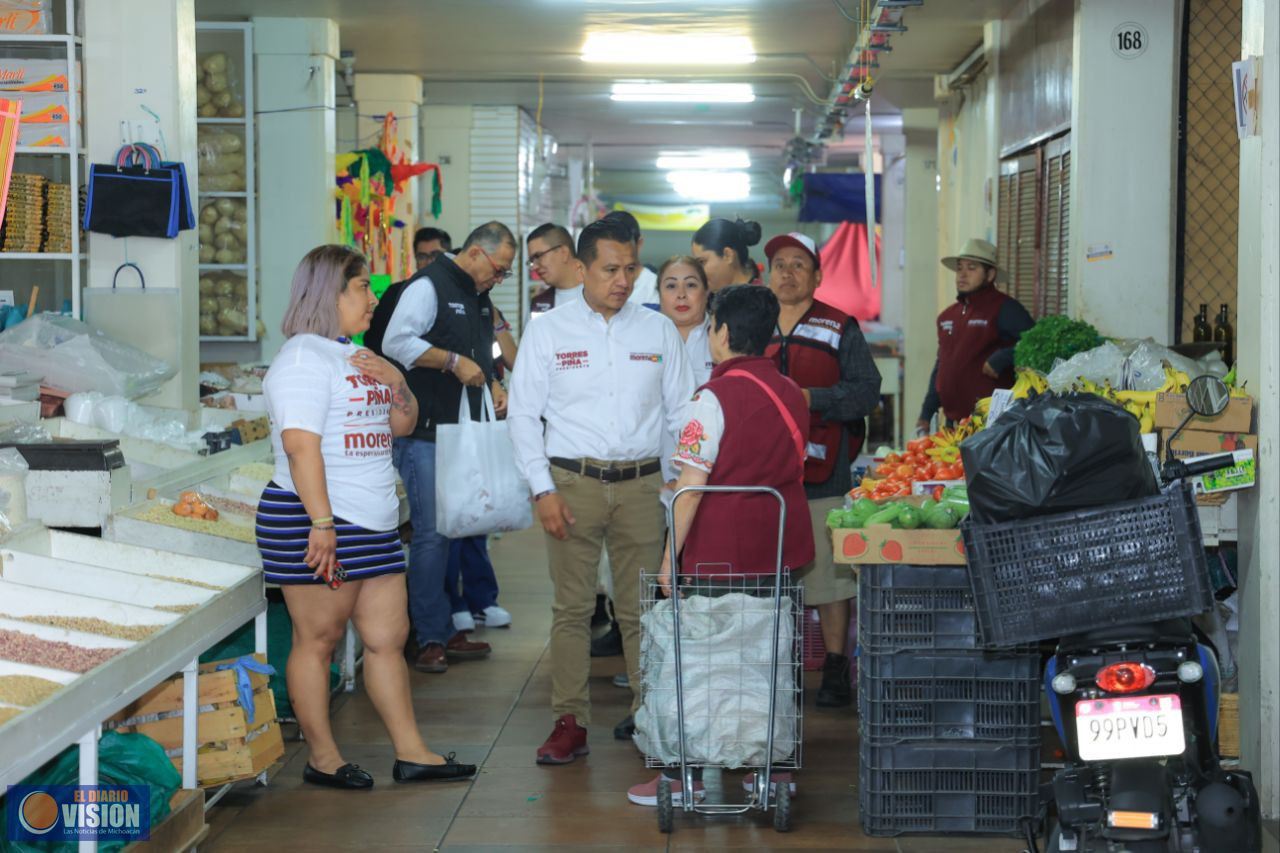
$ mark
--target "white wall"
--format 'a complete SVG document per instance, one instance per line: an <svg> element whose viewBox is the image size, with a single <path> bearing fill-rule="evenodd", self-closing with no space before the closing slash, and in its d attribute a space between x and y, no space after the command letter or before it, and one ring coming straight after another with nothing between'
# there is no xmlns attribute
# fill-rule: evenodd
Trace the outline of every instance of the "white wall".
<svg viewBox="0 0 1280 853"><path fill-rule="evenodd" d="M1280 495L1280 330L1280 116L1276 109L1280 87L1280 0L1243 0L1242 55L1263 56L1261 135L1240 141L1240 182L1237 358L1241 380L1246 380L1257 402L1257 429L1259 436L1258 487L1241 493L1240 542L1241 605L1240 660L1240 711L1243 763L1253 772L1265 818L1280 818L1280 670L1276 657L1280 644Z"/></svg>
<svg viewBox="0 0 1280 853"><path fill-rule="evenodd" d="M428 103L421 111L421 156L427 162L440 163L442 183L442 213L438 220L432 218L430 212L430 180L421 180L418 226L430 226L443 228L459 246L470 230L470 181L471 177L470 136L472 124L472 106L433 106Z"/></svg>
<svg viewBox="0 0 1280 853"><path fill-rule="evenodd" d="M1175 309L1174 274L1176 197L1176 128L1182 3L1169 0L1077 0L1073 51L1070 298L1073 314L1094 324L1105 335L1151 337L1162 343L1172 342ZM1113 52L1114 31L1125 22L1135 22L1145 28L1147 47L1140 57L1125 59ZM1091 247L1111 249L1111 258L1089 262L1085 259Z"/></svg>

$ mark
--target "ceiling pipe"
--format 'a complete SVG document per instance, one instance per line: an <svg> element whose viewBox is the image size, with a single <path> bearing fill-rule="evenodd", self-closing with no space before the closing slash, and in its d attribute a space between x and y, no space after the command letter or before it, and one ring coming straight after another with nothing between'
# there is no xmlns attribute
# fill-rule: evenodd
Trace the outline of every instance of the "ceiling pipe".
<svg viewBox="0 0 1280 853"><path fill-rule="evenodd" d="M822 116L809 140L812 145L822 145L844 127L846 109L852 104L869 99L874 83L869 77L861 80L855 76L860 69L878 67L875 57L877 52L891 50L886 33L907 31L900 21L901 10L906 7L922 5L923 0L874 0L868 20L856 37L841 75L841 80L832 86L823 106ZM883 20L887 10L899 10L889 21Z"/></svg>

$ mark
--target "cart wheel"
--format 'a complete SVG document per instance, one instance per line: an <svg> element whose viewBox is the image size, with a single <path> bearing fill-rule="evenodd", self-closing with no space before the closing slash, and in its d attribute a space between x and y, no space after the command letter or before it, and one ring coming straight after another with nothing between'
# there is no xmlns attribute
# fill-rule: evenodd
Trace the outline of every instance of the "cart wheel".
<svg viewBox="0 0 1280 853"><path fill-rule="evenodd" d="M774 827L776 831L785 833L791 830L791 795L788 784L778 783L776 789L774 812Z"/></svg>
<svg viewBox="0 0 1280 853"><path fill-rule="evenodd" d="M671 783L665 776L658 781L657 798L657 811L658 825L661 832L669 834L673 831L674 817L674 812Z"/></svg>

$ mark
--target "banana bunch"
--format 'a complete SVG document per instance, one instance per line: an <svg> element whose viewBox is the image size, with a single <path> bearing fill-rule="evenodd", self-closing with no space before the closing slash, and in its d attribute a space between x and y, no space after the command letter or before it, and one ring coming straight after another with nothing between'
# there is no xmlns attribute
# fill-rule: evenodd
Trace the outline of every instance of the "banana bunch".
<svg viewBox="0 0 1280 853"><path fill-rule="evenodd" d="M924 452L932 459L947 464L953 464L960 459L960 449L958 444L954 444L940 447L936 446L928 449Z"/></svg>
<svg viewBox="0 0 1280 853"><path fill-rule="evenodd" d="M1049 388L1047 378L1032 368L1016 368L1016 380L1012 390L1013 398L1018 399L1025 399L1033 394L1038 394L1047 392Z"/></svg>
<svg viewBox="0 0 1280 853"><path fill-rule="evenodd" d="M992 399L991 396L979 399L975 405L974 414L984 419L989 413Z"/></svg>
<svg viewBox="0 0 1280 853"><path fill-rule="evenodd" d="M1185 371L1175 370L1168 361L1164 361L1162 365L1164 373L1164 382L1158 391L1168 393L1185 393L1191 379Z"/></svg>
<svg viewBox="0 0 1280 853"><path fill-rule="evenodd" d="M1115 395L1115 402L1140 421L1140 432L1145 433L1154 431L1154 414L1157 391L1117 391Z"/></svg>

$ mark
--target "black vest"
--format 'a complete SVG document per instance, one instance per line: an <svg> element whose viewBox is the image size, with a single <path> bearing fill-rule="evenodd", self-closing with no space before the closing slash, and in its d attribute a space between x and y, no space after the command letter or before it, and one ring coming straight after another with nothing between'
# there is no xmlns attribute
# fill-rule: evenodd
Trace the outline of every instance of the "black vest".
<svg viewBox="0 0 1280 853"><path fill-rule="evenodd" d="M382 337L403 292L409 287L434 286L437 298L436 321L422 338L435 347L467 357L478 364L490 382L493 376L493 309L488 293L478 295L473 279L449 258L443 255L408 281L391 286L397 291L385 293L370 330L377 329L375 350L381 350ZM463 386L453 374L434 369L400 365L406 374L407 383L419 404L419 423L411 437L434 442L436 425L456 423ZM470 388L469 399L473 418L479 418L482 398L479 388Z"/></svg>

